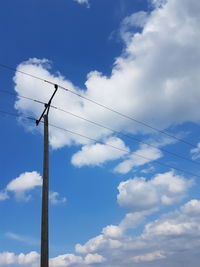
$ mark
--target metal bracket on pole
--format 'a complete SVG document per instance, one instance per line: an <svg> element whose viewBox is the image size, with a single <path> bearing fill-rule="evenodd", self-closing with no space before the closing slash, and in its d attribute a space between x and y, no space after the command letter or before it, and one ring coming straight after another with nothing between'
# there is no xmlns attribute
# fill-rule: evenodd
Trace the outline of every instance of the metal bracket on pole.
<svg viewBox="0 0 200 267"><path fill-rule="evenodd" d="M51 97L47 104L45 104L45 108L40 117L37 121L36 119L36 125L38 126L41 120L45 114L45 111L47 115L48 115L52 100L56 93L58 89L58 85L56 84L54 84L55 89L54 92Z"/></svg>

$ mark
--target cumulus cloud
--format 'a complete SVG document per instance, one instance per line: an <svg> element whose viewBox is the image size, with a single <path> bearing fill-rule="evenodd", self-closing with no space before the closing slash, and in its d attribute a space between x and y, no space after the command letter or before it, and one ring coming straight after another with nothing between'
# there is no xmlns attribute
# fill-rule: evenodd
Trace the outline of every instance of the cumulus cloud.
<svg viewBox="0 0 200 267"><path fill-rule="evenodd" d="M88 265L95 264L99 264L104 262L105 260L105 258L100 255L96 253L94 254L87 254L85 258L85 263Z"/></svg>
<svg viewBox="0 0 200 267"><path fill-rule="evenodd" d="M52 190L49 194L49 199L51 204L56 205L63 203L66 203L67 199L66 197L60 197L58 192L52 192Z"/></svg>
<svg viewBox="0 0 200 267"><path fill-rule="evenodd" d="M163 156L163 154L161 150L164 146L176 143L178 141L174 139L169 137L156 135L152 138L147 139L144 143L140 145L138 149L125 157L125 159L114 168L114 171L118 173L125 174L133 170L135 169L133 168L139 167L152 162L155 161ZM142 168L141 172L146 173L150 172L155 168L152 166L147 167L149 168L143 169Z"/></svg>
<svg viewBox="0 0 200 267"><path fill-rule="evenodd" d="M160 174L156 174L151 180L146 180L145 178L141 177L136 178L125 181L120 183L118 187L119 193L117 197L118 202L121 206L132 210L133 211L137 211L150 210L158 207L161 205L170 205L179 201L184 197L189 187L193 184L193 180L186 179L178 175L176 175L171 171L169 172Z"/></svg>
<svg viewBox="0 0 200 267"><path fill-rule="evenodd" d="M71 161L73 165L80 167L86 165L90 166L100 165L109 160L114 160L118 159L122 157L129 152L129 148L125 146L124 142L121 139L114 137L107 139L104 144L98 144L100 143L88 145L82 147L81 151L80 151L73 155L72 159ZM115 147L122 150L118 150L113 147Z"/></svg>
<svg viewBox="0 0 200 267"><path fill-rule="evenodd" d="M112 267L116 266L119 267L123 266L128 267L137 266L139 263L141 267L151 266L158 267L162 266L167 267L170 263L175 267L182 267L182 259L188 265L198 267L199 263L199 253L198 253L200 246L199 240L200 240L199 230L200 214L200 200L192 200L181 206L179 210L178 210L165 214L154 221L150 222L145 225L144 230L141 235L136 236L126 235L111 238L104 235L100 235L91 239L83 245L76 245L77 252L85 254L92 252L93 253L97 253L101 251L101 255L106 258L107 264ZM152 261L152 265L148 265L151 263ZM99 266L104 266L103 264Z"/></svg>
<svg viewBox="0 0 200 267"><path fill-rule="evenodd" d="M82 263L83 265L83 261L82 257L71 254L62 254L64 255L60 255L54 258L50 259L50 266L52 267L71 266L75 265L76 267L79 263L80 264L79 266L81 266Z"/></svg>
<svg viewBox="0 0 200 267"><path fill-rule="evenodd" d="M135 229L140 225L142 225L145 221L147 216L153 213L158 210L158 207L150 209L149 210L134 212L127 213L120 223L119 226L119 228L123 234L127 229Z"/></svg>
<svg viewBox="0 0 200 267"><path fill-rule="evenodd" d="M103 104L138 120L147 122L153 126L162 129L189 121L199 123L199 115L198 104L200 100L200 79L198 71L200 64L200 57L198 44L200 40L199 18L200 4L195 0L174 0L163 3L161 8L157 7L145 17L145 22L137 15L130 24L130 19L123 20L123 28L128 23L129 38L125 40L124 53L116 59L110 76L106 76L97 71L90 72L85 83L86 88L83 90L77 87L60 74L51 74L48 60L31 59L18 65L18 70L33 74L61 85L77 93ZM105 125L119 131L124 131L132 133L153 133L150 129L125 119L111 112L64 91L60 88L52 104L76 114ZM66 128L98 140L110 137L110 132L106 130L66 115L57 110L51 110L50 121L57 126ZM16 92L23 95L46 102L54 90L50 85L26 76L16 72L14 80ZM67 145L77 144L87 145L92 143L82 137L63 132L58 129L50 128L50 142L53 148L57 148ZM27 113L38 117L43 109L39 104L23 99L17 99L15 106L20 113ZM133 23L140 23L142 28L140 32L136 32L130 28ZM158 6L159 1L154 1Z"/></svg>
<svg viewBox="0 0 200 267"><path fill-rule="evenodd" d="M57 267L66 266L64 267L71 266L80 266L84 267L93 265L94 263L95 265L98 264L102 263L106 260L101 255L96 253L94 254L89 253L89 254L86 255L85 258L81 257L82 256L77 256L73 254L64 254L54 258L50 259L50 267Z"/></svg>
<svg viewBox="0 0 200 267"><path fill-rule="evenodd" d="M118 238L122 236L123 234L123 232L121 228L117 226L113 225L110 225L108 226L104 228L103 228L102 232L105 236L113 238Z"/></svg>
<svg viewBox="0 0 200 267"><path fill-rule="evenodd" d="M156 8L151 13L142 15L139 21L139 14L135 15L134 22L130 23L130 18L123 22L124 34L128 31L125 40L124 53L116 59L110 76L106 76L99 72L93 71L88 74L85 91L78 88L59 74L54 75L50 73L49 64L47 60L32 59L19 65L18 70L30 73L52 81L94 100L139 120L147 122L153 126L162 129L189 121L199 124L200 78L199 74L200 60L199 46L200 40L200 2L196 0L151 0ZM79 256L66 254L57 257L60 266L84 266L88 254L100 254L105 259L108 266L122 267L131 267L139 263L141 267L151 266L158 267L165 267L169 266L180 267L184 264L188 266L199 267L200 233L200 200L191 200L176 211L166 214L152 222L147 223L142 234L138 236L120 235L119 226L108 226L103 229L101 234L91 239L82 245L76 244L76 251L86 255L85 259ZM156 175L149 181L143 178L137 178L121 183L119 187L118 201L120 205L134 211L150 212L154 208L175 203L181 199L193 182L171 172ZM112 113L63 91L60 89L54 100L55 105L92 120L97 121L118 130L133 133L152 133L147 128L119 117ZM108 131L64 115L56 110L52 110L50 117L51 122L61 127L67 128L99 140L111 137ZM49 85L25 76L17 72L14 79L16 92L46 102L49 98L52 92ZM53 148L57 148L73 144L86 146L91 144L89 140L50 128L50 142ZM18 99L15 104L16 109L23 114L31 114L38 117L42 111L43 107L23 99ZM0 255L0 265L5 266L16 262L15 267L19 262L19 255L7 252ZM138 213L132 212L127 218L137 224L141 219ZM135 24L141 27L140 32L131 31L131 25L135 30ZM57 264L54 257L51 264ZM105 266L105 263L99 263L99 266ZM33 259L37 258L38 254L34 254ZM25 258L24 253L21 258Z"/></svg>
<svg viewBox="0 0 200 267"><path fill-rule="evenodd" d="M161 217L146 224L142 233L138 235L128 235L119 233L117 226L109 226L103 229L101 234L89 240L84 245L76 244L76 252L83 254L83 256L78 256L74 254L64 254L50 259L50 267L73 266L82 267L93 266L105 266L105 261L107 266L114 267L130 267L139 265L143 267L151 266L158 267L162 266L165 267L171 265L175 267L181 267L183 260L187 266L199 267L200 231L200 201L195 199L188 202L175 211L161 215ZM0 253L0 266L15 266L34 267L38 266L39 258L39 254L35 252L17 255L9 252Z"/></svg>
<svg viewBox="0 0 200 267"><path fill-rule="evenodd" d="M161 151L157 148L152 147L144 144L145 145L141 145L139 149L128 156L129 157L117 165L114 169L114 171L119 173L124 174L130 172L134 167L138 167L159 159L162 155Z"/></svg>
<svg viewBox="0 0 200 267"><path fill-rule="evenodd" d="M36 252L32 251L31 253L25 254L21 253L18 255L15 254L10 252L6 252L0 253L0 266L20 266L29 267L27 266L34 267L38 267L39 261L39 254Z"/></svg>
<svg viewBox="0 0 200 267"><path fill-rule="evenodd" d="M110 238L102 234L92 238L83 245L79 244L77 244L75 248L76 250L76 252L83 254L99 252L104 249L106 248L111 249L119 249L122 245L122 243L118 240Z"/></svg>
<svg viewBox="0 0 200 267"><path fill-rule="evenodd" d="M30 200L31 196L29 193L30 191L36 189L34 188L42 186L42 178L38 172L35 171L31 172L26 172L21 174L16 178L12 180L8 184L5 189L0 192L0 202L9 198L9 194L7 193L11 192L14 193L16 200L21 201L26 201ZM56 205L63 203L67 201L66 197L60 197L59 193L57 192L50 191L49 194L49 200L51 204Z"/></svg>
<svg viewBox="0 0 200 267"><path fill-rule="evenodd" d="M128 243L133 238L127 235L127 230L136 228L140 226L144 225L146 218L160 209L163 205L171 205L182 200L188 190L193 184L193 180L176 175L172 171L165 173L156 175L150 180L146 180L143 178L137 178L128 180L124 182L121 182L118 188L119 192L118 197L117 195L118 202L121 206L130 210L131 212L126 214L125 216L118 225L109 225L103 228L101 234L93 238L92 238L83 245L79 244L76 245L76 251L81 254L96 253L106 250L116 251L123 250L125 243L128 249L128 245L133 245ZM159 251L155 247L153 251L142 253L134 258L130 257L128 263L121 263L121 266L125 266L134 262L138 262L153 261L157 259L165 258L165 255ZM197 207L198 201L193 203L192 213L199 213L199 209ZM192 203L188 203L180 209L185 212L187 208L191 211ZM145 229L145 236L150 225L151 224L146 224ZM139 246L143 245L141 236ZM152 223L155 225L156 221ZM126 266L132 266L131 264Z"/></svg>
<svg viewBox="0 0 200 267"><path fill-rule="evenodd" d="M17 200L29 200L31 196L26 194L28 192L38 186L41 186L42 184L42 179L40 175L40 174L35 171L31 172L27 172L23 173L18 177L13 180L7 185L6 190L8 192L13 192Z"/></svg>
<svg viewBox="0 0 200 267"><path fill-rule="evenodd" d="M198 200L191 200L181 207L179 211L172 212L166 215L164 215L159 219L146 225L144 230L143 237L148 238L148 239L153 236L155 237L157 236L170 237L174 236L179 237L184 239L186 234L187 235L194 236L198 231L199 233L200 228L199 224L198 224L200 212L200 201Z"/></svg>
<svg viewBox="0 0 200 267"><path fill-rule="evenodd" d="M97 253L92 254L88 253L84 258L80 256L77 256L73 254L65 254L52 258L50 258L49 262L49 266L52 267L62 267L75 266L79 267L98 266L102 263L105 262L105 258L101 255ZM40 256L37 252L33 251L32 252L25 254L21 253L17 255L17 254L9 252L6 252L0 253L0 266L10 266L14 267L18 266L29 267L37 267L39 266L39 262Z"/></svg>
<svg viewBox="0 0 200 267"><path fill-rule="evenodd" d="M141 255L136 256L132 258L133 262L139 263L140 262L146 262L155 261L156 259L160 259L165 258L165 255L160 251L155 251L153 252Z"/></svg>

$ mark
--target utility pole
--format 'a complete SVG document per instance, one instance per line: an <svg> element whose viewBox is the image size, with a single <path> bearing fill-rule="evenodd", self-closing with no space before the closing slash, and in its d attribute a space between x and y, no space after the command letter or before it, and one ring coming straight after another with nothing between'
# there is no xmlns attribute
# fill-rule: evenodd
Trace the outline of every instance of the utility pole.
<svg viewBox="0 0 200 267"><path fill-rule="evenodd" d="M49 267L49 243L48 224L49 226L48 219L48 214L49 192L49 149L48 118L49 111L51 104L51 102L54 96L58 89L58 85L54 84L55 89L54 92L49 101L45 106L44 110L39 119L35 121L38 126L42 118L44 119L44 147L43 168L43 175L42 196L42 205L41 224L41 250L40 263L40 267Z"/></svg>

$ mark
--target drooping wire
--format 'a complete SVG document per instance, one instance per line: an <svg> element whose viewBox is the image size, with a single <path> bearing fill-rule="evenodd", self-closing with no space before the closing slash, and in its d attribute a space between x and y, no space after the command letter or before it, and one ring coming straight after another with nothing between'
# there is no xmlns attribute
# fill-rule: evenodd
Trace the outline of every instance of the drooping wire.
<svg viewBox="0 0 200 267"><path fill-rule="evenodd" d="M151 144L140 139L124 133L113 129L104 125L93 121L79 115L75 114L71 112L60 108L54 105L50 105L50 107L65 113L69 115L85 121L90 123L94 125L105 129L113 133L130 139L135 141L149 146L160 150L166 153L170 154L179 158L193 163L194 164L200 165L200 162L192 160L193 159L188 158L174 152L172 152L160 147L159 148L155 145ZM45 102L40 101L32 98L16 94L5 90L0 90L0 92L4 93L17 97L24 99L25 99L36 102L37 103L45 105Z"/></svg>
<svg viewBox="0 0 200 267"><path fill-rule="evenodd" d="M69 133L86 139L112 148L123 152L126 153L130 153L130 151L125 149L120 148L112 145L108 143L103 142L93 138L87 136L70 130L57 126L53 124L49 124L49 126ZM190 175L195 176L200 178L200 175L192 173L192 172L175 167L172 166L145 156L139 154L134 152L135 157L139 157L149 161L153 161L158 164L165 167L179 171ZM16 117L20 117L28 120L35 121L37 120L31 117L22 116L18 114L16 114L2 110L0 110L0 114L8 115ZM43 123L44 123L44 121L40 121Z"/></svg>
<svg viewBox="0 0 200 267"><path fill-rule="evenodd" d="M44 79L34 75L21 71L13 67L8 66L0 63L0 67L4 68L8 70L20 73L33 78L37 79L41 81L46 81Z"/></svg>
<svg viewBox="0 0 200 267"><path fill-rule="evenodd" d="M54 124L49 124L50 126L72 134L75 135L82 137L91 141L101 143L99 144L105 145L107 146L115 149L126 153L130 153L130 151L128 150L122 149L118 147L112 145L108 143L103 142L87 136L70 130L57 126L53 125ZM150 158L139 154L134 152L134 155L137 157L139 157L149 161L153 161L158 164L165 167L177 170L178 171L184 172L188 174L193 176L200 177L200 175L197 175L189 171L184 170L180 168L174 167L165 163Z"/></svg>
<svg viewBox="0 0 200 267"><path fill-rule="evenodd" d="M8 115L13 117L17 117L29 120L36 121L36 119L32 117L26 116L22 115L24 116L15 113L9 112L2 110L0 110L1 115L4 114L4 115Z"/></svg>
<svg viewBox="0 0 200 267"><path fill-rule="evenodd" d="M4 90L1 89L0 92L3 93L8 94L12 96L21 98L36 102L37 103L42 104L46 104L44 102L31 98L26 96L14 93Z"/></svg>
<svg viewBox="0 0 200 267"><path fill-rule="evenodd" d="M57 86L61 89L77 96L92 103L110 111L120 116L135 122L148 128L152 130L156 131L160 133L176 140L190 146L194 148L196 148L196 145L192 143L180 138L173 135L169 133L152 126L145 122L143 122L139 120L122 113L109 107L102 104L94 100L84 96L81 94L75 92L58 84L56 84ZM34 75L21 71L13 67L8 66L0 63L0 67L13 71L18 72L25 75L53 85L55 85L55 84L54 82L50 81Z"/></svg>

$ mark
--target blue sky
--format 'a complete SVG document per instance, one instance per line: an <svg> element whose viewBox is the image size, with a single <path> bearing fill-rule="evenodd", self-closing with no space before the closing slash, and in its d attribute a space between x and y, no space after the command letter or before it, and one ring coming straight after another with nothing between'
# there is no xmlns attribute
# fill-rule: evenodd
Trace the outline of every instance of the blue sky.
<svg viewBox="0 0 200 267"><path fill-rule="evenodd" d="M16 72L0 67L0 110L14 113L23 116L39 117L43 109L42 105L20 97L21 95L47 103L54 89L52 85L19 73L22 71L45 79L69 89L73 94L60 88L53 101L54 106L88 120L123 133L118 134L51 107L49 118L51 124L96 140L92 140L50 126L50 266L102 267L167 266L181 267L185 261L187 266L198 267L200 209L199 190L199 161L200 156L199 129L199 68L200 56L198 43L200 38L199 21L200 3L196 0L84 0L43 0L7 0L0 3L0 26L1 38L0 63L17 68ZM33 122L1 113L0 194L1 217L0 224L0 266L26 266L39 267L40 239L41 189L42 176L43 144L42 124L37 128ZM80 94L118 112L161 131L168 132L177 139L168 136L81 98L74 94ZM3 90L17 95L13 96L1 91Z"/></svg>

